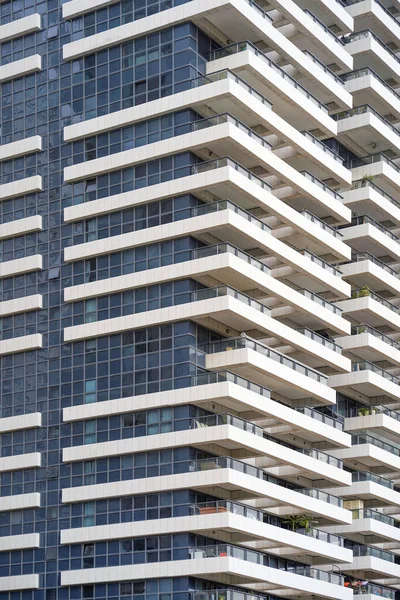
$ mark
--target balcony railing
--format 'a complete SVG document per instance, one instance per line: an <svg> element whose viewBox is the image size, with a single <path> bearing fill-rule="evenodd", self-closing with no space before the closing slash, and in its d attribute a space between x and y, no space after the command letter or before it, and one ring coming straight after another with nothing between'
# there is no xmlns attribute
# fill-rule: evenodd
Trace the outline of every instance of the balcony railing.
<svg viewBox="0 0 400 600"><path fill-rule="evenodd" d="M328 115L329 109L306 89L280 67L268 58L268 57L249 41L244 41L239 43L229 45L225 47L212 51L208 57L208 61L216 60L245 51L250 51L263 61L281 77L288 83L302 94L324 112Z"/></svg>
<svg viewBox="0 0 400 600"><path fill-rule="evenodd" d="M321 296L304 288L295 290L299 293L312 300L321 306L340 316L343 311L332 303L326 300Z"/></svg>
<svg viewBox="0 0 400 600"><path fill-rule="evenodd" d="M400 203L391 196L381 188L371 181L367 179L362 179L360 180L353 181L351 189L359 189L361 188L370 187L374 190L381 195L395 206L400 209Z"/></svg>
<svg viewBox="0 0 400 600"><path fill-rule="evenodd" d="M333 227L329 225L322 220L317 217L310 212L306 210L301 210L300 213L301 214L321 228L323 229L333 236L338 238L342 237L342 234L337 230Z"/></svg>
<svg viewBox="0 0 400 600"><path fill-rule="evenodd" d="M190 600L279 600L279 598L275 596L252 593L233 588L220 588L212 590L208 589L190 592L189 596Z"/></svg>
<svg viewBox="0 0 400 600"><path fill-rule="evenodd" d="M394 527L399 528L400 524L394 518L390 516L374 510L367 508L357 509L352 510L353 520L364 519L372 519Z"/></svg>
<svg viewBox="0 0 400 600"><path fill-rule="evenodd" d="M239 258L248 264L267 274L271 274L271 269L266 265L240 249L228 243L221 243L215 245L202 247L191 251L191 259L194 260L219 255L229 253Z"/></svg>
<svg viewBox="0 0 400 600"><path fill-rule="evenodd" d="M388 265L381 260L372 255L368 252L363 252L361 253L356 253L352 255L352 261L354 262L369 261L381 268L396 278L400 277L398 273Z"/></svg>
<svg viewBox="0 0 400 600"><path fill-rule="evenodd" d="M374 108L367 104L334 114L332 117L334 120L339 121L356 116L364 114L371 114L375 116L383 124L387 127L394 133L398 136L400 136L399 130L394 126L385 118L377 112Z"/></svg>
<svg viewBox="0 0 400 600"><path fill-rule="evenodd" d="M307 407L296 407L295 410L305 415L309 416L317 421L328 425L336 429L343 431L344 427L344 418L340 417L335 418L325 414L313 408Z"/></svg>
<svg viewBox="0 0 400 600"><path fill-rule="evenodd" d="M269 389L263 386L228 371L219 371L217 372L207 372L201 373L191 378L191 385L194 386L211 385L225 382L235 384L244 389L262 396L266 399L271 399L271 393Z"/></svg>
<svg viewBox="0 0 400 600"><path fill-rule="evenodd" d="M330 264L319 257L312 253L307 250L304 250L300 252L307 257L313 262L324 269L336 276L340 277L343 273L338 269Z"/></svg>
<svg viewBox="0 0 400 600"><path fill-rule="evenodd" d="M307 337L321 344L327 348L341 354L342 350L341 346L340 346L330 339L324 337L307 328L300 328L296 330Z"/></svg>
<svg viewBox="0 0 400 600"><path fill-rule="evenodd" d="M218 286L211 288L206 288L190 293L191 298L190 302L198 302L204 300L226 296L232 297L255 310L266 315L270 315L271 309L241 292L229 286Z"/></svg>
<svg viewBox="0 0 400 600"><path fill-rule="evenodd" d="M207 345L207 352L211 354L216 353L239 349L250 349L256 351L264 356L292 369L297 372L317 381L323 384L327 384L328 377L313 369L301 363L290 358L289 357L247 337L240 337L238 338L229 338L224 340L213 342Z"/></svg>
<svg viewBox="0 0 400 600"><path fill-rule="evenodd" d="M343 45L342 39L337 36L321 21L309 10L305 8L304 13L306 14L330 37L339 45Z"/></svg>
<svg viewBox="0 0 400 600"><path fill-rule="evenodd" d="M220 168L229 167L233 169L251 181L267 191L271 191L272 187L263 180L255 175L249 170L227 156L207 161L191 166L191 174L200 174Z"/></svg>
<svg viewBox="0 0 400 600"><path fill-rule="evenodd" d="M381 586L377 584L369 583L365 583L361 582L361 585L353 589L353 595L363 595L367 594L391 600L395 600L395 590Z"/></svg>
<svg viewBox="0 0 400 600"><path fill-rule="evenodd" d="M371 444L376 447L383 450L388 452L400 458L400 449L397 447L384 441L367 434L363 435L352 435L352 445L356 445Z"/></svg>
<svg viewBox="0 0 400 600"><path fill-rule="evenodd" d="M269 150L272 150L272 145L237 118L228 113L225 113L209 117L192 122L190 124L192 131L197 131L227 123L231 124L262 146Z"/></svg>
<svg viewBox="0 0 400 600"><path fill-rule="evenodd" d="M183 209L177 212L179 217L179 212L186 215L190 210L190 217L203 216L201 215L210 214L224 210L230 210L237 214L257 227L268 233L271 233L272 229L264 222L236 204L229 200L217 200L215 202L204 204L188 209Z"/></svg>
<svg viewBox="0 0 400 600"><path fill-rule="evenodd" d="M400 95L381 77L374 71L368 67L364 67L366 68L359 69L346 74L341 75L341 79L345 82L361 78L367 76L372 76L384 86L388 91L399 99L400 99Z"/></svg>
<svg viewBox="0 0 400 600"><path fill-rule="evenodd" d="M343 229L360 225L367 224L371 225L386 235L395 242L400 243L400 238L373 218L366 215L361 216L353 217L350 224L346 224L340 228Z"/></svg>
<svg viewBox="0 0 400 600"><path fill-rule="evenodd" d="M301 171L301 174L324 191L330 195L337 200L342 201L343 201L343 197L338 193L324 183L308 171Z"/></svg>
<svg viewBox="0 0 400 600"><path fill-rule="evenodd" d="M396 25L398 27L400 27L400 24L392 13L378 0L373 0L375 4L387 14L392 20ZM352 0L351 4L357 4L365 0Z"/></svg>
<svg viewBox="0 0 400 600"><path fill-rule="evenodd" d="M352 290L351 299L358 298L369 297L383 306L389 309L394 312L399 313L400 309L394 304L383 298L374 292L368 289L364 288L357 288L359 289Z"/></svg>
<svg viewBox="0 0 400 600"><path fill-rule="evenodd" d="M191 462L189 471L205 471L219 469L231 469L243 473L272 484L292 490L335 506L339 507L343 507L343 499L318 489L312 488L304 488L268 474L263 470L233 458L229 457L212 457Z"/></svg>
<svg viewBox="0 0 400 600"><path fill-rule="evenodd" d="M347 44L364 39L370 37L375 41L386 51L398 62L400 62L400 58L394 53L388 45L387 45L377 36L370 30L365 30L350 35L342 38L343 44Z"/></svg>
<svg viewBox="0 0 400 600"><path fill-rule="evenodd" d="M301 133L309 140L314 144L320 149L327 154L336 161L343 165L344 161L340 155L338 154L321 141L316 137L308 131L302 131Z"/></svg>
<svg viewBox="0 0 400 600"><path fill-rule="evenodd" d="M230 557L249 562L249 563L282 570L302 576L312 578L321 581L331 583L338 585L343 585L344 581L344 577L338 574L324 571L306 565L302 565L293 561L275 557L264 553L229 544L219 544L200 547L192 547L192 559ZM251 579L251 573L249 573L249 579Z"/></svg>
<svg viewBox="0 0 400 600"><path fill-rule="evenodd" d="M191 513L195 515L201 515L216 514L228 512L240 516L256 520L262 523L279 527L284 529L291 530L291 527L284 517L279 517L268 513L259 509L255 509L244 504L225 500L219 500L201 503L191 504ZM312 528L299 527L293 532L322 541L333 544L337 546L344 547L344 538L333 534L328 533L318 529Z"/></svg>
<svg viewBox="0 0 400 600"><path fill-rule="evenodd" d="M344 84L340 77L336 75L333 71L314 55L309 51L307 50L303 50L303 53L322 69L326 74L338 84L341 86L345 85Z"/></svg>
<svg viewBox="0 0 400 600"><path fill-rule="evenodd" d="M356 168L366 166L380 162L383 162L395 170L395 171L400 173L400 167L398 166L383 153L375 153L377 154L368 155L364 157L359 158L350 160L348 164L348 168Z"/></svg>
<svg viewBox="0 0 400 600"><path fill-rule="evenodd" d="M386 335L381 333L380 331L368 325L364 324L362 324L352 327L351 335L356 335L365 333L369 334L373 336L394 348L399 349L400 347L400 342L398 342Z"/></svg>
<svg viewBox="0 0 400 600"><path fill-rule="evenodd" d="M249 94L253 96L268 108L272 109L272 103L240 77L228 69L224 69L222 70L194 78L189 82L191 88L201 87L208 84L227 79L230 79L246 90Z"/></svg>
<svg viewBox="0 0 400 600"><path fill-rule="evenodd" d="M394 485L393 481L387 479L373 473L367 471L363 472L352 472L352 483L365 482L370 482L378 484L384 487L389 489L394 490Z"/></svg>
<svg viewBox="0 0 400 600"><path fill-rule="evenodd" d="M373 557L393 563L395 562L395 556L393 553L371 546L360 544L351 544L347 547L352 550L354 557L362 557L369 556Z"/></svg>
<svg viewBox="0 0 400 600"><path fill-rule="evenodd" d="M266 11L265 11L253 0L245 0L257 13L257 15L273 24L273 19L268 15Z"/></svg>
<svg viewBox="0 0 400 600"><path fill-rule="evenodd" d="M367 370L375 373L387 380L396 385L400 385L400 379L389 372L383 369L368 361L363 361L359 362L354 362L352 365L352 371L354 372L359 371L363 371Z"/></svg>

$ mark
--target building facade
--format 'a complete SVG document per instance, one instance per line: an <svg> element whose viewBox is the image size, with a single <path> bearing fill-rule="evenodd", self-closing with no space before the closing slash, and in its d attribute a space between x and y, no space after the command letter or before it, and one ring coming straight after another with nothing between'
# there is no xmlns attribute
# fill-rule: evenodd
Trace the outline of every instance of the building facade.
<svg viewBox="0 0 400 600"><path fill-rule="evenodd" d="M400 91L400 0L50 0L6 0L0 2L0 600L270 600L303 598L349 600L354 596L399 600L400 576Z"/></svg>

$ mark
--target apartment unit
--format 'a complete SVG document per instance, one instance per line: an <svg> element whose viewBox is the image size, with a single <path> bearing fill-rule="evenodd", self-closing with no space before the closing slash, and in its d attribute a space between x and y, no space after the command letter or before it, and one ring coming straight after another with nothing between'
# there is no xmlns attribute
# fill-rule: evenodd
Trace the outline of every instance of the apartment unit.
<svg viewBox="0 0 400 600"><path fill-rule="evenodd" d="M0 5L0 449L0 600L243 600L387 598L399 600L400 585L400 0L125 0L1 0Z"/></svg>

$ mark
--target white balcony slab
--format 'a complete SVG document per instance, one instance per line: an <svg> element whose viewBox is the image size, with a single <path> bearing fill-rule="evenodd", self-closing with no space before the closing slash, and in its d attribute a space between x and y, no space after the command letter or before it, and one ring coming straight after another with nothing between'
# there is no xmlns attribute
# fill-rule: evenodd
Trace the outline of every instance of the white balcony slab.
<svg viewBox="0 0 400 600"><path fill-rule="evenodd" d="M0 43L2 43L32 33L41 29L41 17L39 13L35 13L15 20L0 26Z"/></svg>
<svg viewBox="0 0 400 600"><path fill-rule="evenodd" d="M41 56L37 54L10 63L2 66L0 66L0 82L4 82L30 74L41 70L42 66Z"/></svg>
<svg viewBox="0 0 400 600"><path fill-rule="evenodd" d="M41 454L38 452L33 452L33 453L10 456L0 458L0 472L5 472L33 468L41 466Z"/></svg>
<svg viewBox="0 0 400 600"><path fill-rule="evenodd" d="M39 214L34 216L28 217L9 222L4 223L0 225L0 240L2 240L17 236L35 232L43 230L42 218Z"/></svg>
<svg viewBox="0 0 400 600"><path fill-rule="evenodd" d="M0 418L0 434L5 432L16 431L26 429L31 429L40 427L42 423L42 414L38 412L34 413L25 414L11 417Z"/></svg>
<svg viewBox="0 0 400 600"><path fill-rule="evenodd" d="M0 317L32 311L41 309L43 306L43 300L41 295L37 294L35 295L29 296L7 301L0 302Z"/></svg>
<svg viewBox="0 0 400 600"><path fill-rule="evenodd" d="M2 201L16 196L20 196L34 192L41 191L42 189L42 179L40 175L36 175L31 177L0 185L0 201Z"/></svg>
<svg viewBox="0 0 400 600"><path fill-rule="evenodd" d="M42 334L37 333L29 335L13 338L6 340L0 341L0 356L4 355L17 353L42 348L43 345Z"/></svg>
<svg viewBox="0 0 400 600"><path fill-rule="evenodd" d="M4 161L13 158L30 154L42 150L42 138L36 135L31 137L6 144L0 145L0 161ZM13 22L17 23L18 21Z"/></svg>
<svg viewBox="0 0 400 600"><path fill-rule="evenodd" d="M37 254L28 257L12 260L0 263L0 279L13 276L40 270L42 269L43 260L41 255Z"/></svg>

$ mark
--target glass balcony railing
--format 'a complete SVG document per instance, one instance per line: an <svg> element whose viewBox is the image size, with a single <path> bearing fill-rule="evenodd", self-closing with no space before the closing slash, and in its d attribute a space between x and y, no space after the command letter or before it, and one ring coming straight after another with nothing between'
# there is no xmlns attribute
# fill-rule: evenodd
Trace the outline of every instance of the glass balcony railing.
<svg viewBox="0 0 400 600"><path fill-rule="evenodd" d="M358 189L362 188L369 187L374 190L398 208L400 208L400 203L370 180L361 179L359 180L353 181L351 189Z"/></svg>
<svg viewBox="0 0 400 600"><path fill-rule="evenodd" d="M263 61L269 67L273 70L288 83L313 103L320 109L327 114L329 113L329 109L306 89L280 67L272 61L262 52L250 42L244 41L239 43L229 45L225 47L214 50L208 57L208 61L216 60L245 51L250 51Z"/></svg>
<svg viewBox="0 0 400 600"><path fill-rule="evenodd" d="M360 544L352 544L348 546L353 552L353 557L362 557L369 556L383 560L393 563L395 562L395 556L393 553L371 546Z"/></svg>
<svg viewBox="0 0 400 600"><path fill-rule="evenodd" d="M365 482L370 482L378 484L384 487L389 489L394 490L394 485L393 481L384 478L371 472L366 471L364 472L352 472L352 483Z"/></svg>
<svg viewBox="0 0 400 600"><path fill-rule="evenodd" d="M360 225L369 224L371 225L386 235L395 242L400 243L400 238L373 218L366 215L361 216L353 217L350 224L346 224L340 228L343 229Z"/></svg>
<svg viewBox="0 0 400 600"><path fill-rule="evenodd" d="M225 500L219 500L201 503L191 504L191 514L198 515L204 515L222 513L228 512L240 516L278 527L288 530L292 530L291 526L284 517L279 517L268 513L259 509L255 509L244 504ZM333 544L337 546L344 547L344 538L313 528L298 527L294 532L321 541Z"/></svg>
<svg viewBox="0 0 400 600"><path fill-rule="evenodd" d="M368 325L361 324L356 326L352 327L351 331L351 335L356 335L360 334L367 333L379 339L392 347L396 349L400 349L400 342L398 342L386 335L381 333L380 331Z"/></svg>
<svg viewBox="0 0 400 600"><path fill-rule="evenodd" d="M355 262L365 261L369 261L381 268L396 278L400 277L398 273L388 265L381 260L372 255L368 252L363 252L361 253L356 253L352 255L352 261Z"/></svg>
<svg viewBox="0 0 400 600"><path fill-rule="evenodd" d="M253 225L267 233L271 233L272 229L260 219L250 213L229 200L218 200L214 202L205 204L189 209L184 209L180 211L183 215L179 218L186 218L186 214L191 217L201 216L206 214L210 214L224 210L230 210L241 217L248 221Z"/></svg>
<svg viewBox="0 0 400 600"><path fill-rule="evenodd" d="M308 257L311 261L329 272L336 276L340 277L343 273L338 269L322 259L307 250L300 251L304 256Z"/></svg>
<svg viewBox="0 0 400 600"><path fill-rule="evenodd" d="M244 431L260 437L264 437L264 432L262 428L248 421L227 413L223 414L217 414L205 415L200 417L196 417L191 420L191 428L196 429L226 425L232 426ZM187 422L186 418L184 421Z"/></svg>
<svg viewBox="0 0 400 600"><path fill-rule="evenodd" d="M335 506L339 507L343 507L343 499L318 489L310 488L304 488L268 474L261 469L250 465L246 463L230 457L212 457L191 462L189 470L193 472L204 471L219 469L231 469L281 487L292 490Z"/></svg>
<svg viewBox="0 0 400 600"><path fill-rule="evenodd" d="M227 79L230 79L239 85L263 104L270 109L272 108L272 103L240 77L228 69L219 71L195 78L190 81L190 87L192 88L201 87L208 84Z"/></svg>
<svg viewBox="0 0 400 600"><path fill-rule="evenodd" d="M400 27L400 23L399 23L394 15L378 0L373 0L374 4L377 6L387 14L392 20L394 24L398 27ZM365 0L352 0L351 4L357 4Z"/></svg>
<svg viewBox="0 0 400 600"><path fill-rule="evenodd" d="M244 389L262 396L267 399L271 399L271 393L269 389L228 371L220 371L216 372L209 372L201 373L191 378L191 385L193 386L212 385L225 382L235 384Z"/></svg>
<svg viewBox="0 0 400 600"><path fill-rule="evenodd" d="M338 85L343 86L344 84L340 77L338 76L328 67L314 55L309 51L307 50L303 50L303 53L311 60L321 68L329 77L335 81Z"/></svg>
<svg viewBox="0 0 400 600"><path fill-rule="evenodd" d="M353 589L353 595L363 595L367 594L391 600L395 600L395 590L381 586L378 584L360 582L362 583L359 586Z"/></svg>
<svg viewBox="0 0 400 600"><path fill-rule="evenodd" d="M398 62L400 62L400 58L392 51L390 47L386 45L383 41L370 30L365 30L350 35L342 38L343 44L348 44L367 38L371 38L375 41L386 51Z"/></svg>
<svg viewBox="0 0 400 600"><path fill-rule="evenodd" d="M383 153L377 153L375 154L369 155L349 161L348 166L350 168L356 168L366 166L380 162L383 162L395 170L395 171L400 173L400 167L398 166Z"/></svg>
<svg viewBox="0 0 400 600"><path fill-rule="evenodd" d="M258 16L270 22L271 23L273 23L273 19L268 15L266 11L265 11L253 0L245 0L257 13Z"/></svg>
<svg viewBox="0 0 400 600"><path fill-rule="evenodd" d="M323 182L314 176L314 175L307 171L301 171L301 174L312 182L325 192L327 193L337 200L342 201L343 201L343 197L338 193L328 186Z"/></svg>
<svg viewBox="0 0 400 600"><path fill-rule="evenodd" d="M315 370L308 367L297 361L295 361L287 356L247 337L240 337L238 338L230 338L220 341L213 342L207 345L206 350L210 354L245 348L253 350L279 363L292 369L297 372L323 384L327 384L328 377Z"/></svg>
<svg viewBox="0 0 400 600"><path fill-rule="evenodd" d="M268 191L272 190L271 186L263 180L255 175L250 171L229 157L223 157L200 163L191 167L191 174L200 174L220 168L229 167L233 169L260 187Z"/></svg>
<svg viewBox="0 0 400 600"><path fill-rule="evenodd" d="M219 588L214 590L207 589L191 592L189 596L190 600L279 600L278 596L264 595L248 592L234 588Z"/></svg>
<svg viewBox="0 0 400 600"><path fill-rule="evenodd" d="M332 303L326 300L321 296L307 289L302 289L295 290L299 293L312 300L321 306L340 316L343 311Z"/></svg>
<svg viewBox="0 0 400 600"><path fill-rule="evenodd" d="M237 290L228 286L217 286L212 288L207 288L196 291L190 294L191 299L190 302L198 302L205 300L227 296L231 297L239 301L257 311L270 316L271 311L268 307Z"/></svg>
<svg viewBox="0 0 400 600"><path fill-rule="evenodd" d="M366 519L372 519L384 523L384 524L399 528L400 524L394 518L390 516L374 510L367 508L361 509L355 509L350 512L352 512L353 520Z"/></svg>
<svg viewBox="0 0 400 600"><path fill-rule="evenodd" d="M389 309L394 312L399 313L400 309L394 304L383 298L374 292L366 288L359 288L352 291L351 298L353 299L358 298L369 297L383 306Z"/></svg>
<svg viewBox="0 0 400 600"><path fill-rule="evenodd" d="M233 125L252 139L268 150L272 150L272 145L237 118L228 113L221 114L195 121L190 124L192 131L199 131L208 128L228 123Z"/></svg>
<svg viewBox="0 0 400 600"><path fill-rule="evenodd" d="M366 68L359 69L346 74L340 75L343 82L351 81L357 79L367 76L372 76L378 81L392 94L398 99L400 99L400 95L382 78L374 71L368 67L364 67Z"/></svg>
<svg viewBox="0 0 400 600"><path fill-rule="evenodd" d="M193 547L191 556L193 559L231 557L239 560L243 560L250 563L286 571L302 576L338 585L343 585L344 581L344 577L336 573L322 571L313 567L302 565L293 561L280 558L242 547L229 544L219 544L200 547ZM248 577L251 579L251 572Z"/></svg>
<svg viewBox="0 0 400 600"><path fill-rule="evenodd" d="M400 136L400 131L374 109L369 105L367 104L334 114L332 117L334 120L339 121L356 116L364 114L371 114L375 116L379 121L387 127L394 133L398 136Z"/></svg>
<svg viewBox="0 0 400 600"><path fill-rule="evenodd" d="M336 468L343 469L343 461L326 453L314 448L300 448L294 445L282 440L280 440L268 434L264 433L263 435L264 439L271 441L276 444L286 447L310 457L335 467Z"/></svg>
<svg viewBox="0 0 400 600"><path fill-rule="evenodd" d="M323 423L340 430L343 431L344 427L344 418L340 417L335 418L325 414L313 408L305 407L297 407L295 410L305 415L309 416L319 422Z"/></svg>
<svg viewBox="0 0 400 600"><path fill-rule="evenodd" d="M383 450L388 452L400 458L400 449L397 447L384 441L367 434L363 435L352 435L352 445L356 445L371 444L376 447Z"/></svg>
<svg viewBox="0 0 400 600"><path fill-rule="evenodd" d="M344 161L335 151L334 151L308 131L302 131L303 136L305 137L318 147L320 149L327 154L336 161L343 165Z"/></svg>
<svg viewBox="0 0 400 600"><path fill-rule="evenodd" d="M271 274L271 268L234 246L227 243L222 243L211 246L207 246L191 251L191 259L193 260L229 253L239 258L248 264L267 274Z"/></svg>
<svg viewBox="0 0 400 600"><path fill-rule="evenodd" d="M377 374L383 378L387 380L396 385L400 385L400 379L389 372L383 369L368 361L363 361L359 362L354 362L352 365L352 372L360 371L364 371L366 370L371 371Z"/></svg>
<svg viewBox="0 0 400 600"><path fill-rule="evenodd" d="M330 339L324 337L307 328L300 328L296 330L312 340L316 341L327 348L341 354L342 350L341 346L340 346Z"/></svg>
<svg viewBox="0 0 400 600"><path fill-rule="evenodd" d="M337 36L321 21L309 10L305 8L304 13L307 14L313 21L313 22L317 24L321 30L322 30L334 41L339 45L343 45L342 39Z"/></svg>
<svg viewBox="0 0 400 600"><path fill-rule="evenodd" d="M300 213L312 222L329 233L335 237L339 238L343 235L337 230L333 227L329 225L322 220L317 217L310 212L306 210L301 210Z"/></svg>

